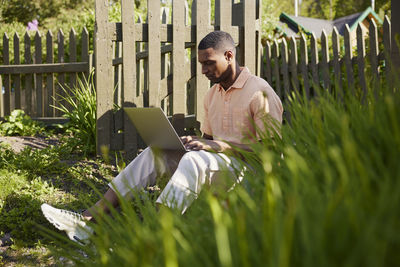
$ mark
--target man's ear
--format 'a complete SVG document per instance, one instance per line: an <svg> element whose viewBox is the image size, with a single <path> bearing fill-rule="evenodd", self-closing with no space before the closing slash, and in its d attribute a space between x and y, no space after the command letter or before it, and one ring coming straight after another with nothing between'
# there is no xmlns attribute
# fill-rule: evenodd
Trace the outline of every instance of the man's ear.
<svg viewBox="0 0 400 267"><path fill-rule="evenodd" d="M227 50L225 53L225 59L229 62L230 62L234 59L234 55L232 51L231 50Z"/></svg>

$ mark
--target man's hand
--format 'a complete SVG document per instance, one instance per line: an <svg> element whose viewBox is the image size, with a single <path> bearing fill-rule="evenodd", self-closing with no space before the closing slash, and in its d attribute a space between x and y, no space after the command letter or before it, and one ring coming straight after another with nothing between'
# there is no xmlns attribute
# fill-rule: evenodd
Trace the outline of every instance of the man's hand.
<svg viewBox="0 0 400 267"><path fill-rule="evenodd" d="M201 150L203 150L215 152L224 152L225 150L230 148L230 146L226 143L225 142L206 139L196 136L184 136L180 137L183 143L187 149L196 151Z"/></svg>

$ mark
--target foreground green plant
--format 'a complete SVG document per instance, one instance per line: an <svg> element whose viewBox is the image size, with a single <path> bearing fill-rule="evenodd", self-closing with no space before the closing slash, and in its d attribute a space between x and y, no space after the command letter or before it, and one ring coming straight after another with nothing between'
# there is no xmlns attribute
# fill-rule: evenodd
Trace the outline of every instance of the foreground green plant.
<svg viewBox="0 0 400 267"><path fill-rule="evenodd" d="M245 174L244 181L229 193L219 192L218 197L206 188L185 215L163 208L158 213L153 203L153 195L137 191L133 203L122 199L121 214L113 209L111 217L98 218L91 246L73 250L70 246L61 253L76 263L91 266L304 266L393 266L400 262L399 250L400 246L400 166L400 91L383 89L376 98L371 93L362 105L358 98L348 94L342 102L323 92L314 101L293 95L287 108L291 115L291 123L282 126L282 140L271 141L266 135L262 142L253 146L255 153L246 155L246 160L251 161L254 169ZM82 249L88 257L82 256Z"/></svg>
<svg viewBox="0 0 400 267"><path fill-rule="evenodd" d="M88 78L84 77L82 78L78 78L77 84L78 85L72 88L68 86L62 87L63 95L60 95L61 100L56 108L62 112L63 112L63 117L69 119L68 123L59 127L66 129L66 133L70 133L75 138L68 138L69 145L73 148L78 150L74 152L83 152L84 155L95 154L96 142L96 91L94 87L94 83L93 79L94 73L92 71Z"/></svg>
<svg viewBox="0 0 400 267"><path fill-rule="evenodd" d="M19 109L15 109L17 110L13 110L9 116L5 116L5 121L0 123L0 135L11 136L32 136L38 134L44 133L45 131L43 125L38 122L34 121L27 115L26 115L24 111Z"/></svg>

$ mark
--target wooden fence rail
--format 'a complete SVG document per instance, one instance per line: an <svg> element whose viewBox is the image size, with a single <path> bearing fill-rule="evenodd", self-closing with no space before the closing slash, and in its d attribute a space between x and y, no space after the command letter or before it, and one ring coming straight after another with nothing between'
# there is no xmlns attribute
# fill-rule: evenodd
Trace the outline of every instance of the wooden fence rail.
<svg viewBox="0 0 400 267"><path fill-rule="evenodd" d="M24 53L23 62L21 62L21 55L22 53L20 37L16 33L13 38L14 52L14 58L12 63L10 57L10 41L6 32L3 37L3 62L0 62L0 87L5 92L0 94L0 117L8 115L15 109L22 109L29 115L34 118L53 118L61 115L59 111L54 107L60 102L60 98L63 94L62 86L68 85L71 87L75 86L78 73L83 73L87 76L90 71L91 67L89 51L89 36L85 27L81 33L80 42L81 53L79 62L77 56L77 35L72 28L69 34L68 44L66 44L64 33L60 30L57 34L57 63L54 59L54 46L55 42L52 32L48 31L44 41L40 32L36 32L33 41L29 33L25 33L23 42L24 48ZM66 45L70 48L66 56L64 51ZM34 42L34 50L32 55L31 43ZM43 42L45 43L45 52L42 46ZM65 58L69 58L69 62L65 62Z"/></svg>
<svg viewBox="0 0 400 267"><path fill-rule="evenodd" d="M353 47L349 28L346 24L343 40L339 35L338 31L335 27L330 38L324 31L319 41L313 33L309 39L302 33L298 41L294 38L290 39L290 46L284 39L267 42L263 50L263 62L261 76L268 81L284 101L288 97L288 93L294 90L304 93L307 97L312 97L321 89L335 92L339 97L348 92L365 96L368 84L371 83L376 91L379 90L384 78L389 83L391 79L390 74L391 63L389 58L391 54L391 25L389 19L386 15L383 25L379 28L374 20L369 21L369 30L367 36L363 31L363 27L359 24L356 31L356 45ZM356 88L360 88L361 92L355 92ZM331 46L327 45L331 37ZM370 40L366 44L366 36ZM368 44L368 51L365 49Z"/></svg>

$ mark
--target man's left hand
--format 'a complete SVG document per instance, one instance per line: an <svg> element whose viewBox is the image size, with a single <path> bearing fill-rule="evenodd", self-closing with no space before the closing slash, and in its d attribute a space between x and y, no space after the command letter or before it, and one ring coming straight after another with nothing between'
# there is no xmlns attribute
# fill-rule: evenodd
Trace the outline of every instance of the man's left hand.
<svg viewBox="0 0 400 267"><path fill-rule="evenodd" d="M225 143L225 142L213 140L204 139L196 136L182 136L181 139L187 149L196 151L201 150L203 150L215 152L222 152L227 148L225 147L229 145Z"/></svg>

